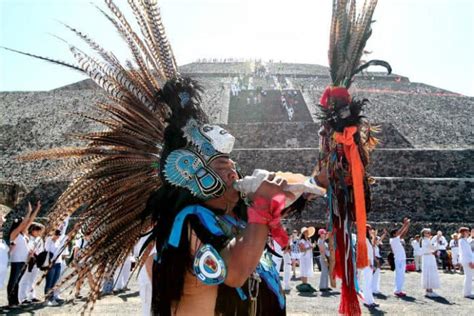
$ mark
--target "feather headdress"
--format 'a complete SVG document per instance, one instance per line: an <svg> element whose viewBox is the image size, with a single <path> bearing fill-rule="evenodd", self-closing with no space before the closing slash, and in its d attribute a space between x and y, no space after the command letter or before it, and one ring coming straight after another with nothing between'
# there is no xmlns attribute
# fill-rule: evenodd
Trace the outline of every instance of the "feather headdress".
<svg viewBox="0 0 474 316"><path fill-rule="evenodd" d="M140 237L151 224L152 216L144 212L151 192L156 191L162 184L163 179L160 175L163 148L165 141L165 129L170 121L174 121L185 116L194 118L203 123L208 121L199 104L199 86L190 78L180 78L175 59L164 29L156 0L127 0L139 27L136 31L113 0L104 0L109 12L97 8L113 26L127 45L132 59L126 61L124 65L111 53L94 41L91 37L68 25L63 24L89 46L91 53L87 53L70 44L70 49L75 60L75 65L27 53L20 53L39 58L83 72L106 92L109 101L97 104L99 115L83 115L105 127L104 131L80 134L75 136L89 143L84 147L58 148L30 153L19 157L24 160L55 159L67 162L61 171L66 172L73 170L78 174L56 202L48 216L48 231L54 231L68 216L75 216L77 220L68 234L68 240L72 240L79 230L90 237L90 241L80 253L78 268L62 279L60 286L92 271L96 286L90 290L88 302L96 302L103 280L112 275L123 263ZM187 100L179 99L184 94Z"/></svg>

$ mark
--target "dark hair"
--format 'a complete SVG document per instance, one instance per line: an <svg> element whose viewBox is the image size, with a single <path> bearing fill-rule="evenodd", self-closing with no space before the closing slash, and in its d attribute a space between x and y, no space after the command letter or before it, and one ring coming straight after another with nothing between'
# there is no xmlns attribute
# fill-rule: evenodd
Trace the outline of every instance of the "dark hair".
<svg viewBox="0 0 474 316"><path fill-rule="evenodd" d="M17 217L13 219L12 224L10 227L8 234L8 239L12 238L10 237L14 230L20 226L24 219L24 217ZM11 242L14 240L8 240Z"/></svg>
<svg viewBox="0 0 474 316"><path fill-rule="evenodd" d="M39 231L44 229L44 225L41 224L36 222L32 222L34 223L31 223L28 229L28 233L31 234L32 234L33 231Z"/></svg>
<svg viewBox="0 0 474 316"><path fill-rule="evenodd" d="M390 231L390 235L391 237L395 237L396 233L397 235L398 229L394 229Z"/></svg>
<svg viewBox="0 0 474 316"><path fill-rule="evenodd" d="M60 229L56 229L54 232L55 237L56 236L60 236L62 231Z"/></svg>

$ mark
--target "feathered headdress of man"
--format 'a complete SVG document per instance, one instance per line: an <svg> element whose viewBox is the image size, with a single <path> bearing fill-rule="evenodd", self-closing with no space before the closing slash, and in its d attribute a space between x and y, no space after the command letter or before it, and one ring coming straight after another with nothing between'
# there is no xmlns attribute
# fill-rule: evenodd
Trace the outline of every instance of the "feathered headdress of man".
<svg viewBox="0 0 474 316"><path fill-rule="evenodd" d="M362 268L368 265L366 241L366 212L370 207L370 192L368 186L368 179L365 168L369 161L369 153L378 142L373 136L374 129L360 114L367 100L354 100L348 90L356 74L373 65L384 66L391 74L391 68L388 63L380 60L372 60L361 65L361 59L367 41L372 33L373 14L378 0L365 0L362 6L358 6L355 0L333 0L333 6L328 53L331 83L324 91L320 101L322 127L320 131L320 157L316 173L321 173L322 169L326 169L329 182L328 195L329 230L334 238L335 248L335 265L333 274L342 279L342 292L339 312L348 315L360 315L360 309L357 299L356 268ZM353 247L351 231L354 222L357 229L357 245Z"/></svg>
<svg viewBox="0 0 474 316"><path fill-rule="evenodd" d="M38 58L77 70L88 75L108 95L108 101L96 104L100 114L83 116L104 126L104 131L75 135L80 139L89 142L85 147L59 148L34 152L21 156L23 160L54 159L67 161L59 171L66 173L71 172L78 174L56 202L48 216L48 231L54 231L68 216L76 216L76 223L67 235L71 241L80 230L91 238L79 255L77 268L63 279L58 287L92 271L97 285L91 289L88 301L93 303L97 298L103 281L121 266L142 234L151 226L152 215L145 212L149 195L162 186L163 182L189 190L195 196L203 200L222 195L225 188L223 182L208 166L209 162L221 155L228 155L232 149L234 138L219 127L207 124L208 120L200 105L200 87L194 80L179 76L176 62L165 32L156 0L129 0L128 3L139 27L139 32L134 29L116 4L111 0L104 0L109 12L97 8L113 26L128 46L132 59L126 61L124 65L111 53L98 44L89 36L68 25L64 25L90 47L92 53L87 53L70 44L76 65L24 52L16 52ZM148 258L148 253L144 251L142 258Z"/></svg>

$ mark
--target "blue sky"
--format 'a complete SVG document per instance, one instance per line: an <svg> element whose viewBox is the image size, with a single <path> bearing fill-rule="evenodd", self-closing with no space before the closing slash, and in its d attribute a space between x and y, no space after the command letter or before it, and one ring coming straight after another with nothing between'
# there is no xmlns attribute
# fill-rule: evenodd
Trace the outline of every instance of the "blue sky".
<svg viewBox="0 0 474 316"><path fill-rule="evenodd" d="M179 64L185 64L204 57L233 57L273 59L277 61L313 63L327 65L327 51L331 0L160 0L164 22ZM395 73L407 76L413 81L425 83L474 97L474 0L380 0L375 15L374 32L366 48L374 53L370 57L390 61ZM119 57L127 58L127 50L113 29L88 0L0 0L0 45L66 60L72 61L67 45L49 34L53 33L80 47L80 42L55 20L61 20L89 34L108 49L118 53ZM0 50L0 91L29 90L47 90L83 79L82 75L60 67ZM115 0L122 8L126 8L126 0ZM97 5L104 7L102 1L94 0Z"/></svg>

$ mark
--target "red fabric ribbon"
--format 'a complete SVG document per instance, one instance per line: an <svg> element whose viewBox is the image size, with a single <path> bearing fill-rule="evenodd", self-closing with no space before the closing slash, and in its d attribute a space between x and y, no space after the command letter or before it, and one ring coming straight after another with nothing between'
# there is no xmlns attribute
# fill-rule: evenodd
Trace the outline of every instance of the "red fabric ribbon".
<svg viewBox="0 0 474 316"><path fill-rule="evenodd" d="M336 142L343 145L344 153L346 158L349 163L354 193L356 217L357 237L357 268L363 268L369 265L366 241L366 216L365 197L363 180L365 171L359 152L357 144L354 141L354 135L357 131L357 126L350 126L343 129L343 133L335 132L335 138Z"/></svg>
<svg viewBox="0 0 474 316"><path fill-rule="evenodd" d="M248 223L264 224L268 226L270 230L273 239L283 247L287 246L289 238L285 230L281 224L281 213L285 206L286 198L284 194L276 194L270 201L261 197L257 197L247 211L248 217Z"/></svg>

